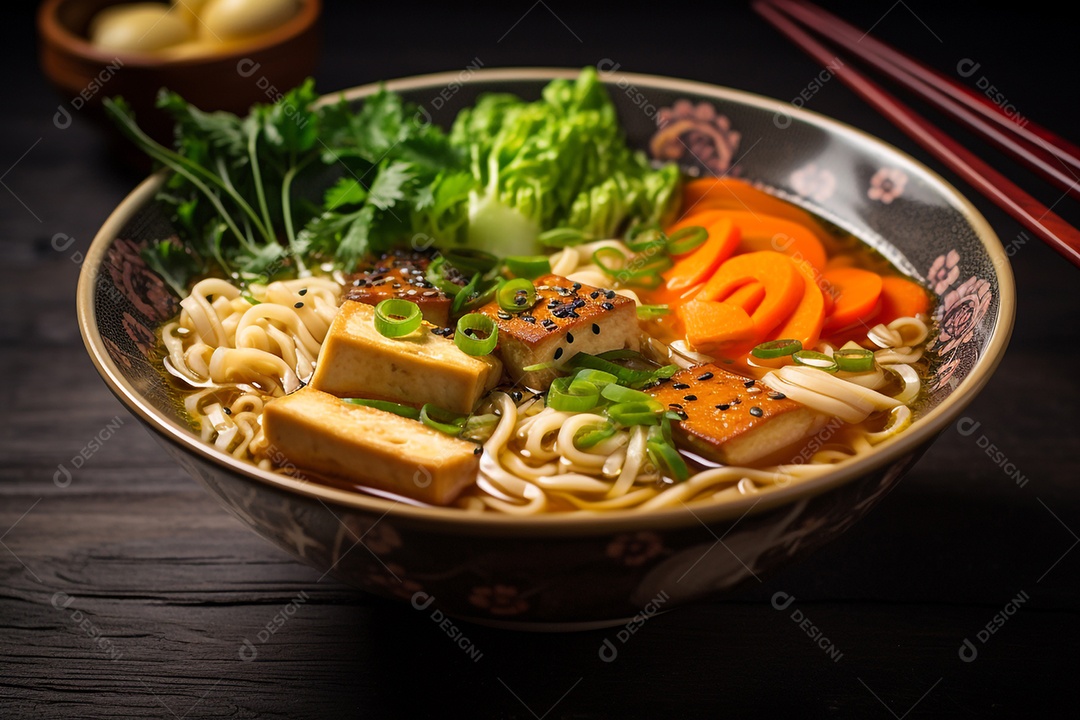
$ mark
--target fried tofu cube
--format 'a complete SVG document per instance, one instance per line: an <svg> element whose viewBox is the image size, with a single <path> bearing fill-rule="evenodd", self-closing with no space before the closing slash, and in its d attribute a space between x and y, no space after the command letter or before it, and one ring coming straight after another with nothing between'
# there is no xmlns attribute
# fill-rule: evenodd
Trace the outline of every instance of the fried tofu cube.
<svg viewBox="0 0 1080 720"><path fill-rule="evenodd" d="M647 391L661 404L685 417L672 427L677 440L690 450L711 461L736 466L748 465L796 447L798 443L819 429L825 417L753 380L729 372L711 363L677 372L668 381Z"/></svg>
<svg viewBox="0 0 1080 720"><path fill-rule="evenodd" d="M415 302L420 308L424 320L439 327L448 327L452 298L427 281L426 273L431 261L430 255L416 252L399 252L384 256L366 268L347 277L345 281L343 298L374 305L387 298L400 298Z"/></svg>
<svg viewBox="0 0 1080 720"><path fill-rule="evenodd" d="M262 454L280 466L294 466L302 474L304 470L408 497L434 505L449 505L462 490L475 482L479 464L479 445L439 432L417 421L377 409L352 404L332 395L308 387L266 403L262 421L266 442Z"/></svg>
<svg viewBox="0 0 1080 720"><path fill-rule="evenodd" d="M537 291L537 301L533 307L521 313L507 313L494 301L477 310L495 319L499 329L499 353L511 379L533 390L544 391L559 373L554 369L526 371L526 367L545 363L562 364L579 352L594 354L626 348L635 350L639 348L641 334L634 301L613 291L582 284L557 275L548 275L533 281Z"/></svg>
<svg viewBox="0 0 1080 720"><path fill-rule="evenodd" d="M346 300L338 311L322 347L311 382L312 387L339 397L356 397L387 400L417 406L429 403L456 413L470 413L480 399L501 380L502 363L494 356L473 357L465 353L449 338L431 332L437 328L425 322L415 333L399 338L384 337L374 326L374 307L364 303Z"/></svg>

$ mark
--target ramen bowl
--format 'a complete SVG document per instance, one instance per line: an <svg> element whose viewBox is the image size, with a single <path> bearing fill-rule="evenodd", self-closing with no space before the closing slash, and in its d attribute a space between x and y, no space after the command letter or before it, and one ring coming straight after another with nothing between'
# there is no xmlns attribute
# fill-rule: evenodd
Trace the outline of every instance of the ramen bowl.
<svg viewBox="0 0 1080 720"><path fill-rule="evenodd" d="M809 210L857 236L907 274L922 280L936 298L934 328L927 348L932 360L918 417L910 428L818 476L775 486L756 494L650 512L558 513L527 517L469 514L459 509L414 506L263 470L216 450L192 431L161 372L155 331L178 311L177 300L143 261L139 251L151 241L176 234L167 214L153 202L163 176L150 176L117 207L95 238L82 271L78 293L79 323L91 358L116 397L149 428L169 454L247 526L294 557L361 590L468 621L509 628L563 630L618 625L641 613L714 601L835 539L869 511L986 384L1005 350L1014 316L1014 287L1005 252L991 228L967 200L935 173L897 150L853 128L778 101L710 85L652 76L602 73L631 143L658 161L678 162L688 174L736 176ZM462 83L455 73L402 79L386 85L419 105L422 120L448 125L458 111L486 92L510 92L532 100L552 77L575 77L577 70L503 69L478 72ZM346 91L345 96L359 106L376 85Z"/></svg>

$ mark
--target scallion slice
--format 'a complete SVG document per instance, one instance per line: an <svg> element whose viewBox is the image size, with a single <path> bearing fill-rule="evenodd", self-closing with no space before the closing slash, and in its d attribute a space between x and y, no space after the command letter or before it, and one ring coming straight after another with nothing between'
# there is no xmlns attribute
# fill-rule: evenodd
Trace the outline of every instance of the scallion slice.
<svg viewBox="0 0 1080 720"><path fill-rule="evenodd" d="M609 246L598 248L592 255L592 261L606 274L613 277L622 271L626 268L627 260L626 255L617 248Z"/></svg>
<svg viewBox="0 0 1080 720"><path fill-rule="evenodd" d="M614 404L607 409L607 415L613 421L625 426L642 425L658 425L664 408L660 403L650 398L648 401L627 402Z"/></svg>
<svg viewBox="0 0 1080 720"><path fill-rule="evenodd" d="M598 388L602 390L606 385L618 382L618 378L613 374L600 370L588 368L584 368L577 371L574 375L575 379L586 381L592 383Z"/></svg>
<svg viewBox="0 0 1080 720"><path fill-rule="evenodd" d="M586 380L580 380L575 377L561 377L553 380L549 389L546 403L548 407L558 411L573 412L585 412L595 407L600 396L600 392L596 385Z"/></svg>
<svg viewBox="0 0 1080 720"><path fill-rule="evenodd" d="M837 372L839 368L837 362L831 357L821 352L805 350L800 350L791 354L796 363L831 373Z"/></svg>
<svg viewBox="0 0 1080 720"><path fill-rule="evenodd" d="M464 274L475 273L486 274L495 268L499 263L498 257L485 251L468 248L454 248L446 251L444 256L449 263Z"/></svg>
<svg viewBox="0 0 1080 720"><path fill-rule="evenodd" d="M530 280L534 280L551 272L551 266L548 256L512 256L505 258L505 266L513 276Z"/></svg>
<svg viewBox="0 0 1080 720"><path fill-rule="evenodd" d="M550 247L566 247L580 244L589 239L580 229L564 227L562 228L557 228L543 232L537 238L540 244Z"/></svg>
<svg viewBox="0 0 1080 720"><path fill-rule="evenodd" d="M751 350L751 355L760 359L773 359L788 356L800 351L803 349L800 341L793 339L779 339L761 343Z"/></svg>
<svg viewBox="0 0 1080 720"><path fill-rule="evenodd" d="M636 307L638 320L649 320L665 316L670 314L670 307L665 304L643 304Z"/></svg>
<svg viewBox="0 0 1080 720"><path fill-rule="evenodd" d="M834 351L833 358L839 370L849 372L859 373L873 371L874 363L874 353L870 350L863 348L842 348Z"/></svg>
<svg viewBox="0 0 1080 720"><path fill-rule="evenodd" d="M496 293L497 302L502 310L509 313L518 313L529 309L536 303L537 293L532 281L522 278L517 278L503 284Z"/></svg>
<svg viewBox="0 0 1080 720"><path fill-rule="evenodd" d="M424 425L453 436L459 436L467 420L467 416L457 415L429 403L422 406L419 412L419 419Z"/></svg>
<svg viewBox="0 0 1080 720"><path fill-rule="evenodd" d="M378 303L375 307L374 327L382 335L389 338L396 338L411 334L420 327L422 320L421 310L416 303L400 298L388 298Z"/></svg>
<svg viewBox="0 0 1080 720"><path fill-rule="evenodd" d="M615 384L608 384L602 389L602 394L604 398L616 403L641 402L647 402L652 400L652 396L644 392Z"/></svg>
<svg viewBox="0 0 1080 720"><path fill-rule="evenodd" d="M349 398L344 401L351 404L369 407L398 415L415 420L420 418L420 412L417 408L393 402L361 398Z"/></svg>
<svg viewBox="0 0 1080 720"><path fill-rule="evenodd" d="M646 451L651 461L658 471L678 482L683 482L689 478L689 470L685 462L674 446L662 440L649 440L646 444Z"/></svg>
<svg viewBox="0 0 1080 720"><path fill-rule="evenodd" d="M705 227L698 226L690 226L679 229L668 237L667 249L670 254L675 256L686 254L696 249L706 242L708 238L708 233Z"/></svg>
<svg viewBox="0 0 1080 720"><path fill-rule="evenodd" d="M469 313L458 320L454 336L454 342L465 353L474 356L481 356L490 354L498 344L498 329L494 320L488 316L480 313Z"/></svg>
<svg viewBox="0 0 1080 720"><path fill-rule="evenodd" d="M602 424L591 426L592 429L579 433L574 439L575 446L583 450L591 448L615 434L616 430L615 426L611 422L606 422Z"/></svg>

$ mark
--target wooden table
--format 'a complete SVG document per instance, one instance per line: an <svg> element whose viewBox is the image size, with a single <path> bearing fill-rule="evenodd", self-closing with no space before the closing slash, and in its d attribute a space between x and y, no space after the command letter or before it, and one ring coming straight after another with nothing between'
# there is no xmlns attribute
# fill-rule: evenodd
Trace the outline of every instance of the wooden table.
<svg viewBox="0 0 1080 720"><path fill-rule="evenodd" d="M862 717L1011 716L1073 705L1080 625L1080 485L1077 481L1078 272L958 181L1012 249L1020 299L1014 342L995 377L967 412L969 435L950 428L870 518L806 562L722 603L649 619L609 664L598 655L607 631L562 635L530 635L464 627L480 658L464 655L437 625L406 609L367 597L298 564L242 527L184 474L109 393L84 354L74 316L74 289L81 256L102 220L139 178L106 156L98 135L79 117L64 131L52 123L58 100L35 70L31 13L8 10L0 183L2 406L5 411L0 448L0 717L224 717L443 716L456 707L462 715L519 718L779 715ZM331 3L319 83L325 91L413 73L482 66L549 65L580 67L609 57L627 70L688 77L784 98L795 98L819 70L746 8L642 4L602 12L580 3L524 2L471 11ZM836 6L850 19L950 74L966 58L981 66L965 83L996 92L1022 114L1076 140L1074 36L1065 17L1050 9L1040 16L887 1ZM877 134L937 168L926 155L838 83L825 83L806 105ZM1060 195L1020 171L1009 172L1049 203ZM1064 199L1054 209L1078 223L1075 201ZM772 599L781 591L797 598L787 610L774 609ZM807 633L818 627L833 653Z"/></svg>

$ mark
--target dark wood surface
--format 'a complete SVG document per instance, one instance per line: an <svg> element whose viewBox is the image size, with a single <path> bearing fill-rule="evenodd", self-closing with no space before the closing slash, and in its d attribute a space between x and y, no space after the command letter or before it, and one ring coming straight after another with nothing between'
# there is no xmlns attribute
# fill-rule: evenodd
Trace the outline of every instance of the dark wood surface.
<svg viewBox="0 0 1080 720"><path fill-rule="evenodd" d="M1014 251L1020 307L1012 346L996 375L965 414L980 427L968 436L950 427L871 517L812 558L725 602L650 619L606 664L597 651L614 630L561 635L529 635L462 626L482 655L475 662L426 617L323 579L246 530L185 475L109 393L85 356L75 323L74 294L80 255L107 214L140 178L115 160L84 117L62 131L51 122L59 102L36 68L31 6L5 12L0 214L0 399L0 717L604 717L835 716L839 717L1056 716L1074 707L1080 624L1080 484L1077 477L1078 271L1035 240L1016 245L1021 228L956 180ZM479 57L485 67L528 65L584 66L610 57L626 70L687 77L784 98L795 98L819 69L743 6L626 3L607 11L581 3L525 2L474 10L330 3L318 82L324 91L415 73L462 68ZM981 65L968 84L985 77L1019 113L1076 141L1075 44L1070 21L1048 5L1014 4L1010 10L950 10L945 3L874 1L836 5L851 20L955 77L957 63L968 57ZM806 105L882 137L940 170L923 152L836 82L825 84ZM1049 204L1061 195L983 147L972 146ZM836 647L832 658L790 617L796 608ZM1054 210L1078 223L1075 201L1061 199ZM784 612L769 603L778 591L796 597ZM960 657L965 638L978 650L971 663ZM256 645L255 661L244 661L245 637ZM74 468L70 480L55 476L61 463ZM277 631L255 642L268 624Z"/></svg>

